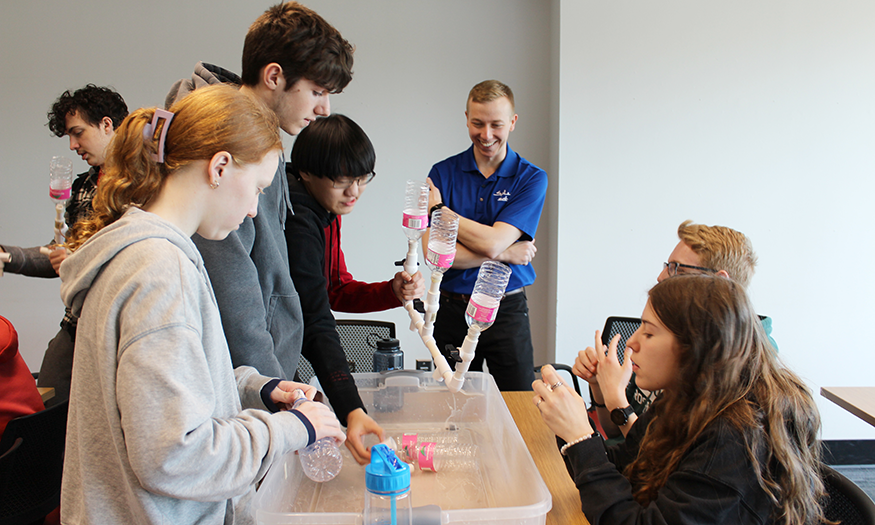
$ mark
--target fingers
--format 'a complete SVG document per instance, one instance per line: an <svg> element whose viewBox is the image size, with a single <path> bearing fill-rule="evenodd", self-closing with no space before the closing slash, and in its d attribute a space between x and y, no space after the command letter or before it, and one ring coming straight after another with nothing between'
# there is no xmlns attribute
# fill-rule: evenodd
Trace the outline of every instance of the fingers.
<svg viewBox="0 0 875 525"><path fill-rule="evenodd" d="M559 377L553 366L549 365L544 365L541 369L542 382L548 385L554 384L559 381Z"/></svg>
<svg viewBox="0 0 875 525"><path fill-rule="evenodd" d="M359 436L350 434L346 441L346 446L357 463L364 465L369 462L370 454L368 450L364 446Z"/></svg>
<svg viewBox="0 0 875 525"><path fill-rule="evenodd" d="M393 290L402 302L416 299L422 296L425 291L425 281L420 272L418 272L412 277L406 272L397 272L393 280Z"/></svg>
<svg viewBox="0 0 875 525"><path fill-rule="evenodd" d="M327 437L334 438L339 445L344 442L346 438L341 426L335 415L326 405L319 403L304 403L297 408L310 422L313 426L316 433L317 440Z"/></svg>
<svg viewBox="0 0 875 525"><path fill-rule="evenodd" d="M607 358L619 365L619 360L617 352L617 348L621 335L618 333L612 338L609 344L608 353Z"/></svg>
<svg viewBox="0 0 875 525"><path fill-rule="evenodd" d="M384 430L369 416L361 409L357 409L347 414L347 447L353 457L358 463L363 465L369 462L370 458L370 453L363 443L363 437L368 434L375 434L382 440L385 435Z"/></svg>
<svg viewBox="0 0 875 525"><path fill-rule="evenodd" d="M590 382L595 382L598 369L598 363L594 348L588 346L585 350L579 351L572 369L572 373L581 378Z"/></svg>

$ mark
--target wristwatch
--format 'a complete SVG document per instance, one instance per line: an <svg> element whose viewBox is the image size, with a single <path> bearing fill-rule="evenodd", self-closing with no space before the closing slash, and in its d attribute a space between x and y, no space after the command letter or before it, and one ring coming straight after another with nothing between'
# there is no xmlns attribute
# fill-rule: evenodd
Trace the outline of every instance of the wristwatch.
<svg viewBox="0 0 875 525"><path fill-rule="evenodd" d="M623 426L627 424L629 416L634 413L634 409L630 406L626 406L625 408L616 408L612 410L610 414L611 420L615 425L619 426Z"/></svg>
<svg viewBox="0 0 875 525"><path fill-rule="evenodd" d="M433 215L434 212L441 208L445 207L445 204L441 202L431 207L429 211L429 216Z"/></svg>

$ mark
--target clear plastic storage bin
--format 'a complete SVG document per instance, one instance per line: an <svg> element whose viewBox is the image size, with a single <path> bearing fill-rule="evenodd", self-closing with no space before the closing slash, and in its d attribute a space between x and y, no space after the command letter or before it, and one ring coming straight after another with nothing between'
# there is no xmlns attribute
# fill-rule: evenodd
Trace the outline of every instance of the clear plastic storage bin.
<svg viewBox="0 0 875 525"><path fill-rule="evenodd" d="M477 467L469 471L425 472L414 469L411 478L412 507L435 505L441 507L441 524L526 525L544 524L552 504L551 497L492 377L485 373L468 372L462 391L453 394L440 382L433 380L430 373L405 370L385 373L354 374L360 394L369 414L385 429L388 436L408 432L430 432L448 429L458 431L465 441L473 440L481 449ZM272 466L256 494L252 505L258 525L327 524L361 525L365 495L365 469L352 458L343 446L344 466L337 477L325 483L315 483L303 475L298 458L292 452Z"/></svg>

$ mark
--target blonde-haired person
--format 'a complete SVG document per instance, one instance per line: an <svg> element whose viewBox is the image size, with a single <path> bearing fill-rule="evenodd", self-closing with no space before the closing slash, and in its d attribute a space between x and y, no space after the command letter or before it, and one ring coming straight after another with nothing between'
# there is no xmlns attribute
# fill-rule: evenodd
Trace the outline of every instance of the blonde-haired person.
<svg viewBox="0 0 875 525"><path fill-rule="evenodd" d="M62 521L66 523L254 523L248 505L256 484L276 458L328 435L341 444L345 437L336 418L324 404L308 403L298 411L282 411L292 403L294 388L302 388L311 399L316 391L312 387L262 376L249 366L233 369L210 281L197 248L190 238L196 232L207 239L222 240L248 216L255 216L260 193L272 183L281 146L275 114L254 99L227 85L200 89L173 106L170 114L153 108L136 110L123 122L110 146L106 171L94 201L94 216L73 229L68 246L75 251L61 266L62 298L80 317L76 342L62 492Z"/></svg>
<svg viewBox="0 0 875 525"><path fill-rule="evenodd" d="M642 387L663 392L627 434L625 443L608 448L590 424L582 397L563 385L553 367L543 367L543 381L534 382L535 401L546 424L565 444L560 448L576 485L585 515L591 524L657 523L688 524L730 523L813 524L822 522L823 485L820 479L819 413L810 393L798 376L780 364L740 283L711 275L687 275L665 280L652 288L642 316L642 325L628 341L628 357ZM605 362L604 346L596 338L596 354Z"/></svg>
<svg viewBox="0 0 875 525"><path fill-rule="evenodd" d="M464 338L468 329L465 313L481 264L492 259L508 264L512 272L492 328L480 336L476 355L470 365L470 370L483 371L485 362L500 391L528 390L534 377L533 348L525 287L535 283L536 273L531 263L537 251L534 241L545 201L548 179L546 172L528 161L510 147L508 140L518 121L512 88L497 80L485 80L474 86L466 98L465 119L471 147L432 166L428 176L430 214L443 206L460 216L455 258L441 283L439 308L434 325L434 337L440 349L455 348ZM427 251L429 232L422 236L423 252Z"/></svg>
<svg viewBox="0 0 875 525"><path fill-rule="evenodd" d="M670 263L684 256L688 259L691 251L695 256L694 266L706 268L705 270L690 269L680 265L675 273L697 273L703 271L712 271L718 275L731 278L747 289L754 274L757 258L750 241L743 233L724 226L696 224L687 219L679 225L677 232L680 242L669 259ZM668 264L659 276L658 281L670 276Z"/></svg>

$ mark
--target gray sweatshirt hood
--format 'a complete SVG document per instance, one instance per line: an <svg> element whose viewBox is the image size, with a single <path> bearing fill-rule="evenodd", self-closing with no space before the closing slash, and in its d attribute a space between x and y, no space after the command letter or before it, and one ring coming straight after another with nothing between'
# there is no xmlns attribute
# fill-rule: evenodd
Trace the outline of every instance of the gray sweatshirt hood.
<svg viewBox="0 0 875 525"><path fill-rule="evenodd" d="M61 287L61 298L65 305L70 308L75 315L80 316L82 305L90 288L105 266L119 253L135 243L155 238L170 242L182 251L208 280L201 256L191 239L176 227L158 216L132 206L120 219L99 231L64 261L60 267Z"/></svg>
<svg viewBox="0 0 875 525"><path fill-rule="evenodd" d="M237 74L218 66L211 64L202 62L198 62L190 79L182 79L176 82L171 88L165 99L165 109L169 109L173 104L195 90L202 87L222 83L232 84L238 86L242 84L242 80Z"/></svg>

